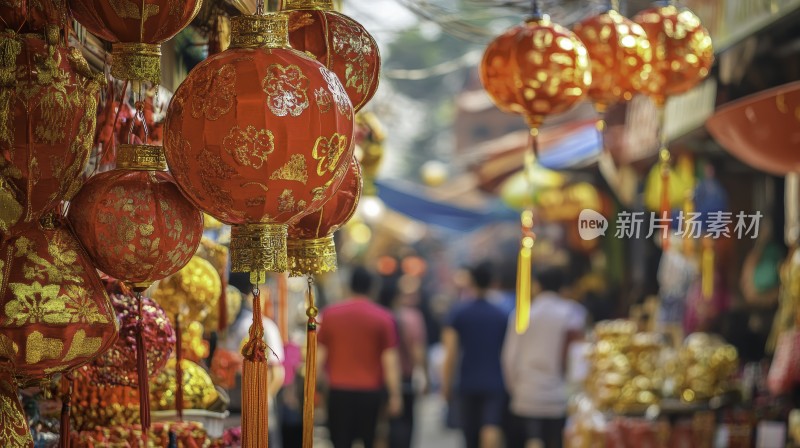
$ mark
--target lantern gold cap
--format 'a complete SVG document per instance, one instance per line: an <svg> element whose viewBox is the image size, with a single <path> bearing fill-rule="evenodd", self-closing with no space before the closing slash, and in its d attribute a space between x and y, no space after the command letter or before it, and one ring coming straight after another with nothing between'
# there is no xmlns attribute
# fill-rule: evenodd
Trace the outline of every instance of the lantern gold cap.
<svg viewBox="0 0 800 448"><path fill-rule="evenodd" d="M143 145L123 144L118 147L117 152L117 169L128 170L153 171L163 171L167 169L167 164L163 147L151 145Z"/></svg>
<svg viewBox="0 0 800 448"><path fill-rule="evenodd" d="M324 10L328 11L334 9L333 0L286 0L282 9L285 11L300 10Z"/></svg>
<svg viewBox="0 0 800 448"><path fill-rule="evenodd" d="M252 278L255 273L274 272L285 272L287 268L287 246L288 226L284 224L247 224L233 226L231 232L230 252L231 256L231 271L236 272L250 272Z"/></svg>
<svg viewBox="0 0 800 448"><path fill-rule="evenodd" d="M305 275L320 274L337 270L337 255L333 237L334 236L330 235L321 238L313 239L289 240L287 249L290 275L295 277Z"/></svg>
<svg viewBox="0 0 800 448"><path fill-rule="evenodd" d="M272 48L289 48L288 27L288 15L280 12L271 12L261 15L244 15L231 18L231 43L230 48L259 48L263 47Z"/></svg>
<svg viewBox="0 0 800 448"><path fill-rule="evenodd" d="M112 62L111 73L115 78L136 81L148 81L154 84L160 84L161 73L160 69L161 49L160 44L137 43L114 43L112 46Z"/></svg>

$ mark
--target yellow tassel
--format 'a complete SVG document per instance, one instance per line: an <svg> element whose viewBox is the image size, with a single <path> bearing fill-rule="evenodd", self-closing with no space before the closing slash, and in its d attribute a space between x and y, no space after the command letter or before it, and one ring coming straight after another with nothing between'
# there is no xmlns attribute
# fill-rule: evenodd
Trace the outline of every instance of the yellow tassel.
<svg viewBox="0 0 800 448"><path fill-rule="evenodd" d="M714 292L714 276L715 258L713 242L709 237L703 240L702 262L701 273L701 285L703 298L710 301Z"/></svg>
<svg viewBox="0 0 800 448"><path fill-rule="evenodd" d="M531 284L532 254L535 239L535 235L531 230L533 223L533 213L529 210L525 210L521 216L523 237L522 237L518 260L517 283L516 318L516 330L519 335L523 333L529 328L530 320Z"/></svg>
<svg viewBox="0 0 800 448"><path fill-rule="evenodd" d="M261 310L260 290L258 286L259 279L263 279L264 275L251 273L251 281L255 280L253 291L253 322L249 331L249 339L241 351L244 357L243 366L242 395L242 448L266 448L268 444L268 430L269 426L268 413L269 391L268 371L269 367L267 362L266 353L267 346L263 339L264 333Z"/></svg>
<svg viewBox="0 0 800 448"><path fill-rule="evenodd" d="M307 327L306 359L305 364L303 418L303 435L302 448L313 448L315 398L317 373L316 368L317 324L316 318L318 314L313 294L313 279L310 275L308 278L308 295L309 305L306 312L308 318Z"/></svg>

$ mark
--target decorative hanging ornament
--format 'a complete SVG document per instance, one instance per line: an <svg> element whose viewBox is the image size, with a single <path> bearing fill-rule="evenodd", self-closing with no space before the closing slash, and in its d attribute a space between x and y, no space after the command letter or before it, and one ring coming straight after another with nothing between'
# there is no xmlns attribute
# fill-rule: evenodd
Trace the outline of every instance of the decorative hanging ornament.
<svg viewBox="0 0 800 448"><path fill-rule="evenodd" d="M63 373L90 361L108 348L116 338L117 322L106 292L93 266L72 233L51 215L0 246L0 335L0 363L9 362L18 383L25 385Z"/></svg>
<svg viewBox="0 0 800 448"><path fill-rule="evenodd" d="M186 409L194 409L207 410L212 407L220 397L208 373L199 365L187 359L181 360L181 369L176 369L176 359L172 357L151 383L151 401L155 410L167 410L176 409L176 394L173 393L178 385L176 370L180 370L182 375L183 397L182 407Z"/></svg>
<svg viewBox="0 0 800 448"><path fill-rule="evenodd" d="M287 15L280 13L236 17L231 20L233 33L231 48L209 58L193 69L175 93L168 110L166 126L166 156L176 180L184 193L198 208L233 227L231 238L232 271L254 273L253 282L263 281L264 272L281 272L287 270L286 241L288 224L320 208L341 183L352 157L353 109L344 89L334 73L304 54L289 48Z"/></svg>
<svg viewBox="0 0 800 448"><path fill-rule="evenodd" d="M235 305L233 309L227 302L226 290L228 285L228 270L229 252L227 247L212 240L204 236L201 240L196 255L210 262L218 272L221 280L221 293L218 302L218 306L214 309L210 309L208 314L203 322L203 326L209 331L224 331L233 321L238 314L240 308L240 303Z"/></svg>
<svg viewBox="0 0 800 448"><path fill-rule="evenodd" d="M0 30L9 30L17 32L39 32L49 25L53 25L59 28L63 26L67 21L68 14L65 0L0 0Z"/></svg>
<svg viewBox="0 0 800 448"><path fill-rule="evenodd" d="M98 174L90 178L74 198L70 206L69 219L79 239L98 269L111 276L128 283L141 292L156 281L171 275L187 264L196 251L202 236L202 214L183 196L168 171L162 147L146 145L122 145L118 148L117 169Z"/></svg>
<svg viewBox="0 0 800 448"><path fill-rule="evenodd" d="M535 133L546 116L565 112L582 100L592 81L587 50L583 43L569 30L552 22L548 15L542 15L537 12L524 23L512 28L492 41L486 49L480 67L481 80L486 91L497 106L503 111L523 115Z"/></svg>
<svg viewBox="0 0 800 448"><path fill-rule="evenodd" d="M59 44L59 29L48 26L46 35L30 34L17 34L11 31L0 32L0 113L0 232L0 240L16 235L21 228L35 224L42 216L73 196L82 184L81 175L89 158L95 127L95 113L101 78L93 74L78 50Z"/></svg>
<svg viewBox="0 0 800 448"><path fill-rule="evenodd" d="M320 210L305 216L289 228L288 254L290 275L297 276L318 274L335 271L337 267L337 257L333 234L353 216L360 198L362 189L361 169L359 163L353 158L344 180L332 198L322 206Z"/></svg>
<svg viewBox="0 0 800 448"><path fill-rule="evenodd" d="M668 97L688 91L707 76L714 60L714 52L711 38L707 30L703 27L699 18L690 10L669 3L665 5L652 7L637 14L632 20L643 28L652 48L653 57L649 73L644 81L644 89L653 99L659 107L663 107Z"/></svg>
<svg viewBox="0 0 800 448"><path fill-rule="evenodd" d="M159 282L153 295L153 300L163 307L169 317L173 320L178 314L184 323L203 320L208 313L216 307L222 290L220 277L213 265L201 257L193 256L187 264L177 272Z"/></svg>
<svg viewBox="0 0 800 448"><path fill-rule="evenodd" d="M103 39L112 42L112 62L111 73L115 78L139 81L147 81L159 85L161 77L160 69L161 43L173 37L190 23L200 10L203 0L150 0L138 2L123 0L69 0L69 6L74 18L90 32Z"/></svg>
<svg viewBox="0 0 800 448"><path fill-rule="evenodd" d="M374 39L361 24L349 17L334 10L333 0L286 0L283 4L282 10L289 12L289 37L292 48L311 55L337 75L353 105L356 112L363 108L374 95L378 87L381 62L378 45Z"/></svg>
<svg viewBox="0 0 800 448"><path fill-rule="evenodd" d="M575 25L573 31L586 47L591 63L592 82L587 92L598 112L604 113L609 106L618 102L630 100L634 94L643 91L652 66L653 52L644 30L640 25L625 17L612 8L605 12L591 17Z"/></svg>

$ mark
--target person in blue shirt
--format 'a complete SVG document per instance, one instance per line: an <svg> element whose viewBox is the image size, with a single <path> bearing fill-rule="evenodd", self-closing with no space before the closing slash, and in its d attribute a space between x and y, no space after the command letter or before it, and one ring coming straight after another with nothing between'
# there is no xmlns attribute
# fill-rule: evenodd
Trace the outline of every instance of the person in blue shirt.
<svg viewBox="0 0 800 448"><path fill-rule="evenodd" d="M483 262L469 269L474 291L473 298L455 306L448 318L442 333L442 342L445 349L445 357L442 375L442 391L448 401L456 393L459 406L459 417L467 448L498 448L502 446L504 421L508 400L503 378L500 357L508 321L508 313L490 302L487 297L492 280L493 266L488 262ZM457 369L458 387L453 384Z"/></svg>

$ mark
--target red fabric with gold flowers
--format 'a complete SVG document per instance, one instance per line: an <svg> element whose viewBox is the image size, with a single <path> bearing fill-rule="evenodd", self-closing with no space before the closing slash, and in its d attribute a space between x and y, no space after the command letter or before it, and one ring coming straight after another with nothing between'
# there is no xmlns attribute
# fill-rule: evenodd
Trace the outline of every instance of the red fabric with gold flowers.
<svg viewBox="0 0 800 448"><path fill-rule="evenodd" d="M352 105L336 75L306 55L288 48L233 48L212 56L195 68L177 90L170 104L165 125L165 147L167 160L182 191L199 209L228 224L286 224L320 207L338 187L353 156L353 136Z"/></svg>
<svg viewBox="0 0 800 448"><path fill-rule="evenodd" d="M81 176L90 153L95 126L95 113L100 85L92 75L85 60L76 49L47 43L43 37L30 34L20 35L10 31L0 32L0 48L4 49L4 57L0 63L0 202L4 205L0 209L0 240L13 236L17 227L36 221L45 213L73 195L82 183Z"/></svg>
<svg viewBox="0 0 800 448"><path fill-rule="evenodd" d="M117 334L117 324L113 309L98 275L72 233L58 222L50 226L32 225L19 235L0 246L0 345L0 362L10 362L14 374L25 385L33 380L65 372L90 361L113 343Z"/></svg>
<svg viewBox="0 0 800 448"><path fill-rule="evenodd" d="M357 160L353 159L345 177L336 193L324 204L320 210L305 216L296 223L289 227L289 238L293 240L304 239L315 239L331 235L349 220L354 214L361 195L362 187L361 169Z"/></svg>
<svg viewBox="0 0 800 448"><path fill-rule="evenodd" d="M571 31L550 21L546 16L540 19L530 19L525 23L512 28L492 41L485 51L480 69L481 80L485 89L497 106L504 112L523 114L531 127L539 127L545 116L565 112L582 100L591 82L591 75L586 48Z"/></svg>
<svg viewBox="0 0 800 448"><path fill-rule="evenodd" d="M660 105L664 104L667 97L688 91L708 75L714 59L713 45L709 33L702 25L699 18L689 10L675 5L655 7L640 12L632 20L641 25L645 32L653 50L652 70L645 83L646 92Z"/></svg>
<svg viewBox="0 0 800 448"><path fill-rule="evenodd" d="M334 11L320 10L301 10L291 12L289 16L290 44L295 49L312 54L320 62L337 75L353 105L355 111L359 111L374 95L378 88L381 60L378 46L374 39L362 25L349 17Z"/></svg>
<svg viewBox="0 0 800 448"><path fill-rule="evenodd" d="M42 30L47 25L55 25L59 27L66 23L67 15L66 0L0 0L0 30L7 29L18 32L22 31L26 32Z"/></svg>
<svg viewBox="0 0 800 448"><path fill-rule="evenodd" d="M118 169L96 175L90 178L74 198L70 206L69 219L78 238L86 249L97 268L112 277L131 283L151 283L177 272L189 261L196 251L202 236L202 215L181 193L170 174L163 171L147 171Z"/></svg>
<svg viewBox="0 0 800 448"><path fill-rule="evenodd" d="M124 0L69 0L69 7L75 19L95 35L111 42L142 43L156 44L170 39L191 22L201 7L202 0L144 0L140 1Z"/></svg>

